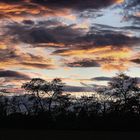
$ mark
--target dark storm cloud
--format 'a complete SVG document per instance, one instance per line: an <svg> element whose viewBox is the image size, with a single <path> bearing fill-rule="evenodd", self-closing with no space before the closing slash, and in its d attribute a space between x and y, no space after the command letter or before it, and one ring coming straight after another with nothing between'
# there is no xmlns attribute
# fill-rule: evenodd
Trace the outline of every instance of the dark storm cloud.
<svg viewBox="0 0 140 140"><path fill-rule="evenodd" d="M33 62L24 62L20 64L24 65L22 66L27 66L35 68L46 69L54 69L54 66L50 64L42 64L38 62L39 63Z"/></svg>
<svg viewBox="0 0 140 140"><path fill-rule="evenodd" d="M29 25L33 25L34 23L34 21L30 20L23 20L23 23Z"/></svg>
<svg viewBox="0 0 140 140"><path fill-rule="evenodd" d="M124 32L129 31L137 31L138 30L139 32L140 28L139 26L137 26L133 25L129 26L118 27L106 25L100 24L92 24L92 28L90 29L97 31L97 29L100 29L106 31L111 31L109 32L114 31L120 31Z"/></svg>
<svg viewBox="0 0 140 140"><path fill-rule="evenodd" d="M5 37L10 36L12 36L12 42L14 43L21 42L29 44L33 47L51 47L55 48L53 52L52 51L52 55L65 56L65 57L72 56L76 54L78 56L79 51L87 51L85 53L85 54L90 53L89 54L90 55L94 54L94 49L99 52L103 53L106 48L107 47L111 47L105 53L109 53L117 51L122 51L124 52L123 48L126 47L130 49L140 44L140 38L132 34L128 31L124 31L131 28L136 29L136 27L131 26L118 28L105 25L101 25L97 24L91 27L88 31L84 29L77 27L76 24L68 25L64 25L63 23L49 20L49 21L40 22L26 25L27 24L22 24L16 23L10 24L6 27L8 30L6 34L5 33ZM97 67L101 66L96 62L95 61L97 60L95 57L94 61L89 60L81 60L65 63L69 67ZM38 63L38 59L36 63L26 62L22 61L25 66L30 66L38 68L45 68L48 66L48 68L53 68L48 65L44 62L41 64ZM100 63L104 61L105 63L105 59L101 58ZM48 23L47 27L44 23ZM97 50L101 48L103 50ZM13 57L17 57L14 54ZM115 60L111 60L112 63ZM51 43L50 46L47 44ZM86 58L88 58L88 54L87 56Z"/></svg>
<svg viewBox="0 0 140 140"><path fill-rule="evenodd" d="M124 30L137 31L135 32L139 31L138 32L140 31L140 27L138 26L126 26L121 28L119 28Z"/></svg>
<svg viewBox="0 0 140 140"><path fill-rule="evenodd" d="M93 88L88 87L84 87L80 86L82 87L78 86L64 86L63 90L66 92L92 92L93 90Z"/></svg>
<svg viewBox="0 0 140 140"><path fill-rule="evenodd" d="M56 25L58 23L58 26L54 27L50 27L49 24L48 27L47 27L43 25L42 27L42 23L38 23L40 24L36 26L29 26L17 24L17 23L9 25L6 27L8 30L9 31L5 34L9 35L9 34L13 36L13 40L18 41L19 41L30 44L48 43L58 43L58 42L62 43L66 43L70 42L77 37L82 35L83 33L84 35L84 30L79 28L73 28L76 26L75 24L67 26L65 25L60 25L60 23L58 22L55 22ZM51 23L51 21L49 21L48 24ZM52 23L54 24L53 20Z"/></svg>
<svg viewBox="0 0 140 140"><path fill-rule="evenodd" d="M13 35L14 38L12 39L15 41L20 41L26 43L32 44L37 43L43 43L56 42L53 36L47 33L47 31L43 28L42 27L38 28L31 28L27 26L23 26L18 24L17 25L15 24L13 25L11 25L7 28L9 28L9 31L7 31L11 34L9 35Z"/></svg>
<svg viewBox="0 0 140 140"><path fill-rule="evenodd" d="M76 38L71 41L72 46L67 45L67 47L62 49L59 49L53 52L53 54L57 54L65 56L69 55L70 54L66 52L81 50L85 50L97 48L109 46L112 46L115 50L120 49L126 46L130 48L132 48L136 45L139 45L140 43L140 38L136 36L132 35L131 36L127 35L129 34L128 32L120 31L115 31L115 28L114 31L110 29L111 30L103 30L102 28L94 30L92 28L87 34ZM131 28L133 27L128 27ZM124 28L123 30L125 30Z"/></svg>
<svg viewBox="0 0 140 140"><path fill-rule="evenodd" d="M76 11L79 13L83 12L84 11L89 11L89 13L93 13L95 15L94 13L97 13L97 16L98 16L98 12L96 12L94 11L96 10L100 11L100 9L105 8L119 2L119 0L85 0L87 1L79 0L70 0L72 1L66 0L1 0L0 3L1 4L6 4L1 7L4 7L5 5L5 9L2 8L0 15L0 18L5 18L3 17L14 19L18 17L19 18L24 18L30 16L37 16L35 17L42 16L46 16L69 15L67 14L71 11ZM14 8L16 10L11 10ZM100 13L99 17L101 15Z"/></svg>
<svg viewBox="0 0 140 140"><path fill-rule="evenodd" d="M79 60L72 62L67 63L65 64L69 67L100 67L100 66L96 61L89 59L82 59L84 60Z"/></svg>
<svg viewBox="0 0 140 140"><path fill-rule="evenodd" d="M140 25L140 15L138 16L133 15L129 15L128 17L128 21L129 20L133 21L133 24Z"/></svg>
<svg viewBox="0 0 140 140"><path fill-rule="evenodd" d="M42 28L37 28L33 30L28 34L28 32L26 37L26 32L25 35L23 38L19 38L24 40L21 40L26 43L28 43L28 41L30 41L34 43L43 43L56 42L56 41L52 35L50 34L48 34L48 32ZM30 38L26 38L27 36Z"/></svg>
<svg viewBox="0 0 140 140"><path fill-rule="evenodd" d="M54 56L56 54L60 54L60 55L66 52L70 51L70 49L59 49L53 52ZM64 54L64 56L65 56L65 55Z"/></svg>
<svg viewBox="0 0 140 140"><path fill-rule="evenodd" d="M9 0L1 0L0 2L6 3L15 4L17 2L23 2L25 0L11 0L13 1Z"/></svg>
<svg viewBox="0 0 140 140"><path fill-rule="evenodd" d="M134 63L139 64L140 64L140 59L138 58L130 60Z"/></svg>
<svg viewBox="0 0 140 140"><path fill-rule="evenodd" d="M65 8L77 10L95 9L103 8L111 5L117 2L117 0L85 0L87 1L79 0L70 0L72 1L64 0L46 0L48 1L44 0L30 0L34 3L40 4L41 5L45 5L49 7L54 9L59 8Z"/></svg>
<svg viewBox="0 0 140 140"><path fill-rule="evenodd" d="M102 25L96 24L91 27L88 32L84 29L79 27L78 29L75 24L69 25L65 25L62 23L58 21L51 20L39 22L35 25L33 24L32 26L32 21L24 20L24 25L22 24L15 23L11 24L6 27L8 30L6 34L12 36L14 42L20 41L26 43L31 44L52 43L63 43L65 44L65 48L70 49L87 49L93 47L108 46L110 45L119 47L124 46L126 45L130 47L134 45L136 45L140 43L140 38L135 36L131 36L127 35L129 33L124 30L129 30L133 29L134 30L138 30L139 28L140 27L133 26L123 27L119 28L105 25ZM58 53L58 51L57 51L53 53ZM76 46L75 47L75 48L72 47ZM64 50L63 50L61 51L66 51Z"/></svg>
<svg viewBox="0 0 140 140"><path fill-rule="evenodd" d="M88 42L93 41L94 43L94 45L99 46L105 46L109 45L118 46L122 46L124 45L131 46L135 44L135 45L139 43L140 43L140 38L135 36L136 35L129 36L130 30L135 30L133 29L137 30L140 29L139 27L135 26L129 26L119 27L115 27L107 25L99 24L93 24L93 25L90 30L88 34L86 36L82 37L81 36L81 40L84 40Z"/></svg>
<svg viewBox="0 0 140 140"><path fill-rule="evenodd" d="M29 80L30 78L30 77L22 73L14 71L8 70L0 70L0 78L4 78L7 77L19 79L24 80Z"/></svg>
<svg viewBox="0 0 140 140"><path fill-rule="evenodd" d="M58 27L56 26L62 26L62 22L61 22L57 20L51 19L52 20L48 20L38 21L37 24L39 26L43 26L48 27L52 26L50 27L56 27L54 26Z"/></svg>
<svg viewBox="0 0 140 140"><path fill-rule="evenodd" d="M121 46L126 45L130 46L135 44L140 43L140 39L139 38L134 36L135 37L131 37L124 34L120 32L106 31L105 30L103 31L97 32L93 34L92 33L86 36L79 38L79 40L83 41L90 42L92 41L95 47L96 46L106 46L110 45L117 46Z"/></svg>
<svg viewBox="0 0 140 140"><path fill-rule="evenodd" d="M96 78L91 78L91 81L109 81L113 78L107 77L94 77Z"/></svg>

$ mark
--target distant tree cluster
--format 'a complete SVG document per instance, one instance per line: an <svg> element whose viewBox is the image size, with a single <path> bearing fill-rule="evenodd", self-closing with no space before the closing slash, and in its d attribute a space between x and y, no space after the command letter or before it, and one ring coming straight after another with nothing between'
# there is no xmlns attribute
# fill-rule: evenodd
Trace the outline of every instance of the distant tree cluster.
<svg viewBox="0 0 140 140"><path fill-rule="evenodd" d="M140 119L140 90L138 80L139 79L130 77L123 73L119 73L119 74L112 78L112 80L107 84L109 85L105 87L97 88L94 94L89 97L87 96L83 96L79 98L73 97L69 94L63 93L63 89L65 85L60 79L55 79L49 82L39 78L35 78L28 82L23 84L22 86L28 94L17 96L13 96L9 98L3 95L0 96L0 120L14 116L16 119L18 115L20 120L23 116L28 119L29 117L31 121L35 116L40 118L38 120L43 120L48 122L53 121L53 123L66 122L64 121L70 122L76 124L81 120L86 122L90 120L94 122L94 126L98 121L101 123L103 118L105 124L105 119L108 118L120 119L121 117L128 118L135 118ZM95 96L99 94L99 97ZM98 119L102 119L99 121Z"/></svg>

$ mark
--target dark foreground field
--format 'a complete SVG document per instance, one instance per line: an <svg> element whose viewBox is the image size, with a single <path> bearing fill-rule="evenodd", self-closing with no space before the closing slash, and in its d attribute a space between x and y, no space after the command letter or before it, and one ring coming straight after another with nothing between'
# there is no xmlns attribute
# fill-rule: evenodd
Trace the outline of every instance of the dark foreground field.
<svg viewBox="0 0 140 140"><path fill-rule="evenodd" d="M139 139L140 135L140 132L135 132L113 131L68 131L60 130L62 131L42 130L35 130L31 129L29 130L21 129L23 130L15 129L8 129L4 130L0 130L0 140L12 140L10 139L19 140L31 140L31 139L35 140L39 140L58 139L77 139L91 140L91 139L95 140L94 139L100 140L98 139L104 140L102 139L115 140L120 140L131 139L129 140L135 139Z"/></svg>
<svg viewBox="0 0 140 140"><path fill-rule="evenodd" d="M0 120L0 128L3 129L28 129L39 130L84 130L89 131L87 130L100 131L140 131L140 118L135 116L112 117L113 116L101 117L90 117L84 116L77 118L71 117L70 119L70 116L59 116L59 117L54 119L44 115L42 116L36 116L32 117L21 115L16 115L12 116L9 116L6 118Z"/></svg>

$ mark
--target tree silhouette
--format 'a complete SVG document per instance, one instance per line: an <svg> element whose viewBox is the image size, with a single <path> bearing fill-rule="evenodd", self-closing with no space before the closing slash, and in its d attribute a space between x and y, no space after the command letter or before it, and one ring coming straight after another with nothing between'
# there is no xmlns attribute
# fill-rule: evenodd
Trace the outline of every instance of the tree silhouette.
<svg viewBox="0 0 140 140"><path fill-rule="evenodd" d="M138 85L138 81L137 78L135 78L128 76L124 73L120 73L118 74L117 75L117 76L112 78L112 80L108 83L108 87L111 95L117 99L117 101L120 101L120 106L122 111L124 112L128 111L130 106L128 103L128 100L130 104L130 100L135 99L137 99L134 97L138 97L140 92L140 89Z"/></svg>
<svg viewBox="0 0 140 140"><path fill-rule="evenodd" d="M140 89L138 86L138 80L135 78L130 77L123 73L119 73L116 77L112 77L114 78L109 82L109 86L110 92L111 90L113 94L112 95L119 98L124 101L125 105L127 103L127 99L131 98L131 97L135 96L139 93Z"/></svg>
<svg viewBox="0 0 140 140"><path fill-rule="evenodd" d="M33 79L29 82L23 84L22 87L23 88L27 91L30 92L37 97L38 100L36 100L36 103L39 102L42 112L44 109L41 99L40 95L42 90L42 87L45 85L47 85L46 81L42 79L38 78L35 78Z"/></svg>
<svg viewBox="0 0 140 140"><path fill-rule="evenodd" d="M129 108L132 107L132 103L131 100L133 100L133 103L135 98L135 104L137 103L136 99L139 98L140 89L138 85L138 81L137 78L130 77L128 76L124 73L120 73L113 77L112 79L109 83L108 81L108 86L99 88L96 89L97 94L101 95L100 96L99 103L100 101L103 107L103 115L105 115L108 109L112 109L110 110L108 111L112 111L111 110L118 111L118 113L121 109L124 113L127 110L133 110ZM131 107L130 105L129 103L131 103ZM110 107L112 108L109 108Z"/></svg>
<svg viewBox="0 0 140 140"><path fill-rule="evenodd" d="M51 108L52 102L55 98L56 100L61 94L62 96L63 91L64 83L62 83L61 79L57 78L55 79L53 79L50 84L50 88L49 93L50 97L49 106L49 112L51 112Z"/></svg>
<svg viewBox="0 0 140 140"><path fill-rule="evenodd" d="M58 78L52 80L48 82L48 81L39 78L35 78L28 82L23 84L22 87L30 94L8 96L4 94L0 96L0 122L4 127L6 122L9 120L8 124L11 126L16 123L18 127L23 126L25 121L26 126L38 127L42 127L41 124L44 123L43 127L50 128L50 127L61 128L67 128L65 129L74 128L86 129L90 128L94 129L99 128L111 128L114 126L116 129L116 126L121 127L121 126L127 128L128 125L133 124L140 124L140 90L138 85L138 81L136 78L130 77L123 73L118 73L108 84L108 86L100 86L102 87L97 86L96 91L94 89L94 94L89 96L82 96L78 98L62 91L65 84ZM133 119L135 122L137 123L133 123Z"/></svg>
<svg viewBox="0 0 140 140"><path fill-rule="evenodd" d="M48 108L49 112L51 112L51 108L52 102L55 98L55 101L58 97L61 98L58 96L61 96L63 92L63 89L64 83L62 83L61 79L58 78L54 79L50 82L48 82L42 79L38 78L35 78L33 79L29 82L23 84L22 87L23 88L27 91L30 92L38 98L38 100L37 100L39 103L42 110L44 110L44 107L42 101L42 96L40 95L47 95L47 98L49 98L49 103Z"/></svg>
<svg viewBox="0 0 140 140"><path fill-rule="evenodd" d="M108 87L102 87L97 89L96 88L96 92L99 96L98 101L101 105L101 109L103 116L105 116L109 107L109 103L113 100L112 94L110 94L110 89L109 91Z"/></svg>
<svg viewBox="0 0 140 140"><path fill-rule="evenodd" d="M0 118L6 117L8 114L7 114L9 106L9 103L7 102L9 102L7 98L3 95L0 95Z"/></svg>

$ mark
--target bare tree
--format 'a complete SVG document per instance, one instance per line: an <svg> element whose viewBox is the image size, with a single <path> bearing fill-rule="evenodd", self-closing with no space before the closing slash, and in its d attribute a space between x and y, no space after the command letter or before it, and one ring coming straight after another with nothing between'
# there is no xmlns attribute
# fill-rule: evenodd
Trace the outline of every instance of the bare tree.
<svg viewBox="0 0 140 140"><path fill-rule="evenodd" d="M53 100L58 98L58 96L59 98L61 94L62 96L63 91L64 83L62 83L61 79L57 78L55 79L53 79L50 84L50 88L49 93L50 97L49 106L49 112L51 112L51 108L52 102Z"/></svg>
<svg viewBox="0 0 140 140"><path fill-rule="evenodd" d="M47 84L45 80L39 78L35 78L33 79L29 82L23 84L22 87L23 88L27 91L30 92L37 97L36 100L37 98L36 102L39 102L42 112L44 109L41 99L40 95L42 91L42 87Z"/></svg>
<svg viewBox="0 0 140 140"><path fill-rule="evenodd" d="M118 75L111 80L108 84L109 85L109 89L111 93L113 96L119 98L122 102L123 100L125 105L127 104L127 100L130 98L138 95L140 91L140 88L138 86L138 82L137 78L134 78L130 77L123 73L119 73Z"/></svg>
<svg viewBox="0 0 140 140"><path fill-rule="evenodd" d="M26 83L22 85L22 89L23 87L26 91L30 92L37 97L38 100L37 99L36 105L38 101L39 103L42 110L44 110L44 106L42 100L43 102L42 97L45 95L47 95L47 98L49 98L49 102L48 109L50 113L51 111L52 101L55 100L62 95L63 91L64 82L63 84L61 80L61 79L58 78L54 79L50 82L48 82L42 79L38 78L35 78L33 79L29 82Z"/></svg>

